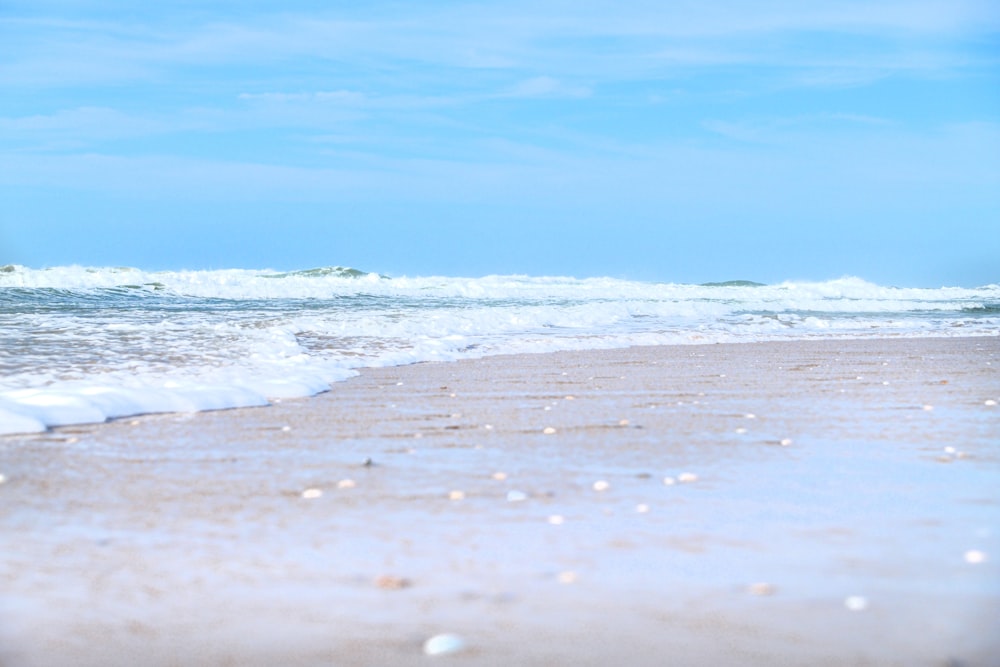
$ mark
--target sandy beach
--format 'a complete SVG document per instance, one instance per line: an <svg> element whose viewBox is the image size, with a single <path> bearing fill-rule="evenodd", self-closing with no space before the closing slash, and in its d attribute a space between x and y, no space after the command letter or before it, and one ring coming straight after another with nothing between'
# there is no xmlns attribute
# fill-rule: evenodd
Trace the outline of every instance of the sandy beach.
<svg viewBox="0 0 1000 667"><path fill-rule="evenodd" d="M251 409L145 416L0 439L0 665L7 667L222 665L922 665L975 667L1000 663L1000 337L723 344L525 355L367 370L320 396ZM453 654L425 656L424 641L443 632L463 639Z"/></svg>

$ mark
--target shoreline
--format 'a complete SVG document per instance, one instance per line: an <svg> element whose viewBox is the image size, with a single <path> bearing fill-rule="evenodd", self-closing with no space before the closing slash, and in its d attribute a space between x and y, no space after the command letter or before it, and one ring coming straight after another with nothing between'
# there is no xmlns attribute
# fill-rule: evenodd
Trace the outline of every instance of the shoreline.
<svg viewBox="0 0 1000 667"><path fill-rule="evenodd" d="M0 571L0 663L7 667L60 664L124 665L140 654L147 664L423 664L422 641L439 632L458 632L468 642L455 664L659 664L669 655L682 664L988 664L999 647L987 632L1000 610L1000 455L994 435L1000 431L1000 402L1000 338L994 337L788 341L571 351L367 369L321 394L257 409L151 415L0 438L3 559Z"/></svg>

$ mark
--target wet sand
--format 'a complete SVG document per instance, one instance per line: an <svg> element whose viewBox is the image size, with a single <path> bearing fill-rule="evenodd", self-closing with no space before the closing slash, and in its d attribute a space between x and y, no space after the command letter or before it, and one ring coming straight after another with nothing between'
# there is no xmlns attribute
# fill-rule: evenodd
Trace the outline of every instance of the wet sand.
<svg viewBox="0 0 1000 667"><path fill-rule="evenodd" d="M154 665L964 665L997 665L1000 648L1000 363L1000 337L989 338L833 341L668 347L496 357L473 361L370 370L320 396L261 408L186 415L155 415L0 440L0 664L5 667ZM423 641L444 631L459 634L465 645L453 655L424 656Z"/></svg>

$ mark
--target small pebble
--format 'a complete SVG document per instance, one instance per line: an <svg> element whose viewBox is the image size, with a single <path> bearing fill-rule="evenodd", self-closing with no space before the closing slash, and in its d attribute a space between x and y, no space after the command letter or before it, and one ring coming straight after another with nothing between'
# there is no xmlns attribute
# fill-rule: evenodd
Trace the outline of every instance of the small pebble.
<svg viewBox="0 0 1000 667"><path fill-rule="evenodd" d="M698 477L695 473L686 472L682 473L678 476L678 481L682 483L688 483L692 482L697 481Z"/></svg>
<svg viewBox="0 0 1000 667"><path fill-rule="evenodd" d="M756 415L752 413L748 413L744 415L746 419L756 419Z"/></svg>
<svg viewBox="0 0 1000 667"><path fill-rule="evenodd" d="M293 429L290 426L286 425L284 426L282 426L281 431L284 432L289 432Z"/></svg>
<svg viewBox="0 0 1000 667"><path fill-rule="evenodd" d="M493 428L494 428L492 424L486 424L482 427L486 430L493 430Z"/></svg>
<svg viewBox="0 0 1000 667"><path fill-rule="evenodd" d="M762 582L752 584L747 587L747 591L752 595L759 596L769 596L775 594L775 587L771 584Z"/></svg>
<svg viewBox="0 0 1000 667"><path fill-rule="evenodd" d="M447 633L436 635L426 640L423 646L423 651L426 655L431 656L444 655L456 653L463 650L466 646L465 640L457 634Z"/></svg>
<svg viewBox="0 0 1000 667"><path fill-rule="evenodd" d="M995 406L997 405L997 401L992 399L987 399L984 403L984 405L989 406Z"/></svg>
<svg viewBox="0 0 1000 667"><path fill-rule="evenodd" d="M669 486L676 484L676 482L675 478L667 476L663 480L663 484Z"/></svg>
<svg viewBox="0 0 1000 667"><path fill-rule="evenodd" d="M742 427L740 428L735 429L735 433L740 434L745 434L747 433L747 429Z"/></svg>
<svg viewBox="0 0 1000 667"><path fill-rule="evenodd" d="M543 429L543 434L549 435L554 434L558 431L555 428L551 427L547 427Z"/></svg>
<svg viewBox="0 0 1000 667"><path fill-rule="evenodd" d="M933 409L934 409L932 405L926 404L927 405L923 405L922 408L925 411L933 411Z"/></svg>
<svg viewBox="0 0 1000 667"><path fill-rule="evenodd" d="M637 505L635 509L636 513L648 513L650 509L649 505L643 503Z"/></svg>
<svg viewBox="0 0 1000 667"><path fill-rule="evenodd" d="M552 525L562 525L565 521L564 517L560 515L552 515L548 517L548 523Z"/></svg>
<svg viewBox="0 0 1000 667"><path fill-rule="evenodd" d="M980 564L986 562L987 556L984 552L977 550L969 550L964 555L965 561L970 564Z"/></svg>
<svg viewBox="0 0 1000 667"><path fill-rule="evenodd" d="M520 502L525 500L528 498L527 494L521 491L517 490L511 490L506 494L506 498L508 502Z"/></svg>
<svg viewBox="0 0 1000 667"><path fill-rule="evenodd" d="M356 481L349 479L345 479L338 481L337 486L338 489L350 489L356 487Z"/></svg>
<svg viewBox="0 0 1000 667"><path fill-rule="evenodd" d="M499 481L503 481L507 479L508 477L507 473L498 471L498 472L493 473L492 478Z"/></svg>
<svg viewBox="0 0 1000 667"><path fill-rule="evenodd" d="M564 400L575 400L575 396L572 395L568 395L564 397Z"/></svg>
<svg viewBox="0 0 1000 667"><path fill-rule="evenodd" d="M868 606L868 600L862 596L849 596L844 601L844 605L848 610L857 612L865 610Z"/></svg>
<svg viewBox="0 0 1000 667"><path fill-rule="evenodd" d="M605 491L610 488L610 483L604 480L600 480L593 483L593 489L600 492Z"/></svg>
<svg viewBox="0 0 1000 667"><path fill-rule="evenodd" d="M5 483L7 479L5 475L4 474L0 474L0 484L1 484Z"/></svg>
<svg viewBox="0 0 1000 667"><path fill-rule="evenodd" d="M412 583L411 581L405 578L391 575L381 575L375 579L375 583L376 587L386 590L399 590L410 587Z"/></svg>
<svg viewBox="0 0 1000 667"><path fill-rule="evenodd" d="M784 447L790 446L793 442L791 439L787 438L781 440L779 444Z"/></svg>
<svg viewBox="0 0 1000 667"><path fill-rule="evenodd" d="M629 424L629 420L627 419L621 419L618 423L619 426L628 426Z"/></svg>
<svg viewBox="0 0 1000 667"><path fill-rule="evenodd" d="M305 490L301 494L302 498L307 499L315 499L321 497L323 494L322 490L317 488L310 488Z"/></svg>
<svg viewBox="0 0 1000 667"><path fill-rule="evenodd" d="M457 501L465 499L466 495L464 491L458 490L451 490L448 495L449 499L453 501Z"/></svg>

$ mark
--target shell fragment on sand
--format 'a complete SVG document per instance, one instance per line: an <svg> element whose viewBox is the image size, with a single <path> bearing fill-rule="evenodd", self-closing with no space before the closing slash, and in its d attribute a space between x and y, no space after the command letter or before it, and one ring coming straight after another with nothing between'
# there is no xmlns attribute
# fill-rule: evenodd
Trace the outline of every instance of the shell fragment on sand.
<svg viewBox="0 0 1000 667"><path fill-rule="evenodd" d="M870 605L866 597L856 595L847 597L844 601L844 605L848 610L856 612L864 611Z"/></svg>
<svg viewBox="0 0 1000 667"><path fill-rule="evenodd" d="M434 636L426 640L423 646L423 653L429 656L433 656L453 654L461 651L466 648L466 642L461 636L451 633L443 633Z"/></svg>

